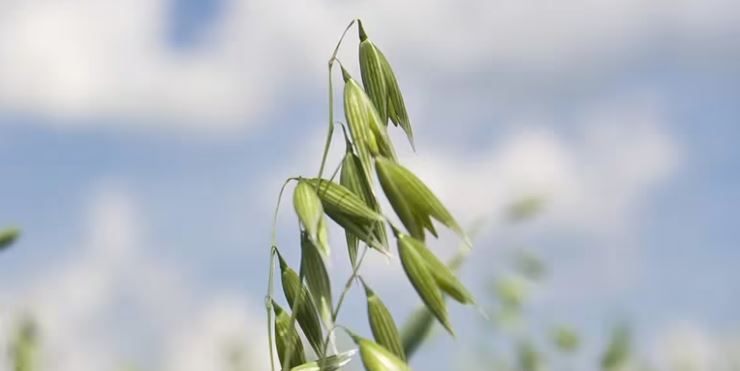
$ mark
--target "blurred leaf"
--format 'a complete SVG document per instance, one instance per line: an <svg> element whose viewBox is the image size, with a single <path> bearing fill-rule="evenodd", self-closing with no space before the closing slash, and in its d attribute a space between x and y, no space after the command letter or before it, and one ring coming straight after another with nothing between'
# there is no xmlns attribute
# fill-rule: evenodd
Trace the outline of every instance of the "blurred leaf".
<svg viewBox="0 0 740 371"><path fill-rule="evenodd" d="M236 342L230 342L225 345L225 354L226 360L229 366L229 371L245 371L249 370L248 362L248 358L244 348L240 343Z"/></svg>
<svg viewBox="0 0 740 371"><path fill-rule="evenodd" d="M574 352L579 348L580 344L580 340L577 334L574 330L566 326L562 325L557 327L552 331L551 336L553 342L560 351L565 352Z"/></svg>
<svg viewBox="0 0 740 371"><path fill-rule="evenodd" d="M524 282L520 279L513 277L507 277L495 282L493 286L494 295L497 297L503 307L507 309L520 309L526 296L526 288Z"/></svg>
<svg viewBox="0 0 740 371"><path fill-rule="evenodd" d="M533 252L527 251L519 251L515 258L515 264L518 271L524 276L532 280L541 280L546 274L546 267L542 261Z"/></svg>
<svg viewBox="0 0 740 371"><path fill-rule="evenodd" d="M601 365L603 370L614 370L625 364L629 357L631 348L631 337L629 328L625 324L621 324L614 327L611 334L609 343L601 359Z"/></svg>
<svg viewBox="0 0 740 371"><path fill-rule="evenodd" d="M542 365L541 355L531 342L526 342L520 343L518 350L518 354L519 366L521 371L537 371L541 369Z"/></svg>
<svg viewBox="0 0 740 371"><path fill-rule="evenodd" d="M523 222L537 215L542 209L545 202L544 198L536 196L530 196L518 200L509 205L507 212L507 217L510 222Z"/></svg>
<svg viewBox="0 0 740 371"><path fill-rule="evenodd" d="M0 231L0 251L8 247L17 240L20 235L20 230L17 228L7 228Z"/></svg>
<svg viewBox="0 0 740 371"><path fill-rule="evenodd" d="M28 317L19 322L18 326L9 345L9 354L13 367L13 371L32 371L36 370L36 357L38 345L38 330L34 321Z"/></svg>
<svg viewBox="0 0 740 371"><path fill-rule="evenodd" d="M411 358L418 348L428 336L434 324L434 316L425 306L421 306L413 312L409 318L406 321L401 330L401 336L404 351L408 360Z"/></svg>
<svg viewBox="0 0 740 371"><path fill-rule="evenodd" d="M519 308L511 308L503 307L494 313L495 324L499 326L504 329L513 330L519 327L522 323L522 317Z"/></svg>

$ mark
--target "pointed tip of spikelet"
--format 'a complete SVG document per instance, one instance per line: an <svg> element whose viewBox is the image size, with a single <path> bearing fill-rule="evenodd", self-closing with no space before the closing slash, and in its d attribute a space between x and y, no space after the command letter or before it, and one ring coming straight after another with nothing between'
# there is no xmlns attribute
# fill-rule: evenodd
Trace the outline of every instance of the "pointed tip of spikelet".
<svg viewBox="0 0 740 371"><path fill-rule="evenodd" d="M361 42L366 40L367 39L367 35L364 28L361 20L359 19L357 19L358 27L358 32L359 38Z"/></svg>

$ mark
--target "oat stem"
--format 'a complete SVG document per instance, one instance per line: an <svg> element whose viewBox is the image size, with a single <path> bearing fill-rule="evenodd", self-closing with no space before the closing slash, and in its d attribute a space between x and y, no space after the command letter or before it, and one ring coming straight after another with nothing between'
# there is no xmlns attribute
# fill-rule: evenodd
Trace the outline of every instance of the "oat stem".
<svg viewBox="0 0 740 371"><path fill-rule="evenodd" d="M273 312L272 301L274 289L274 278L275 258L277 251L277 224L280 205L286 187L290 181L294 180L296 178L292 177L285 180L280 190L276 204L273 216L271 235L270 262L267 294L265 298L265 305L267 313L268 335L268 345L271 365L270 366L272 371L275 371L274 366L273 335Z"/></svg>
<svg viewBox="0 0 740 371"><path fill-rule="evenodd" d="M320 356L321 359L325 359L328 348L330 337L336 328L344 328L340 325L336 325L336 321L340 310L343 304L345 297L350 290L354 281L359 275L359 270L369 248L363 244L364 248L356 264L353 268L352 273L345 284L342 292L340 295L334 310L332 313L332 322L334 325L332 329L328 332L323 345L322 353Z"/></svg>
<svg viewBox="0 0 740 371"><path fill-rule="evenodd" d="M273 334L273 310L272 303L273 281L275 261L275 246L273 245L270 252L270 261L268 285L268 295L265 296L265 305L267 313L268 339L268 344L270 359L270 366L272 371L275 371L274 367Z"/></svg>
<svg viewBox="0 0 740 371"><path fill-rule="evenodd" d="M349 292L356 277L358 277L358 273L364 259L369 248L365 245L364 249L353 270L351 275L346 282L342 293L341 293L334 311L331 316L335 322L340 310L344 301L345 296Z"/></svg>
<svg viewBox="0 0 740 371"><path fill-rule="evenodd" d="M357 21L353 19L346 27L334 49L332 54L328 62L328 87L329 109L329 122L327 136L324 148L318 176L320 179L322 175L328 154L334 129L334 98L333 93L332 70L339 49L342 43L344 38L349 30L354 24Z"/></svg>

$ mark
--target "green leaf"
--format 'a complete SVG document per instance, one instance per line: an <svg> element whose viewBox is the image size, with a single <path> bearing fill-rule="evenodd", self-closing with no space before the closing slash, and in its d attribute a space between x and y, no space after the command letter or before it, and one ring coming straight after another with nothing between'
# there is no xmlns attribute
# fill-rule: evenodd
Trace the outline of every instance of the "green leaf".
<svg viewBox="0 0 740 371"><path fill-rule="evenodd" d="M366 39L360 42L359 51L360 68L363 85L368 95L372 101L380 117L382 123L386 124L388 120L388 112L387 108L388 102L388 92L380 55L376 46L370 40Z"/></svg>
<svg viewBox="0 0 740 371"><path fill-rule="evenodd" d="M359 347L362 361L364 366L367 371L410 371L410 369L406 363L384 347L370 340L351 333L349 333L352 338Z"/></svg>
<svg viewBox="0 0 740 371"><path fill-rule="evenodd" d="M372 209L360 198L347 188L337 183L322 179L314 178L306 181L312 185L321 201L325 212L336 212L368 221L383 221L383 216Z"/></svg>
<svg viewBox="0 0 740 371"><path fill-rule="evenodd" d="M521 307L527 295L525 284L522 280L517 277L506 277L494 283L495 295L506 309L518 311Z"/></svg>
<svg viewBox="0 0 740 371"><path fill-rule="evenodd" d="M546 274L546 267L542 261L532 252L522 250L517 252L515 259L515 264L518 271L524 276L532 280L541 280Z"/></svg>
<svg viewBox="0 0 740 371"><path fill-rule="evenodd" d="M17 240L20 235L20 230L16 228L7 228L0 231L0 250L4 249L8 247Z"/></svg>
<svg viewBox="0 0 740 371"><path fill-rule="evenodd" d="M397 126L401 125L413 149L414 145L413 133L397 79L389 62L380 49L371 41L367 37L363 25L359 22L360 43L359 52L360 66L363 84L380 117L382 123L386 125L389 118Z"/></svg>
<svg viewBox="0 0 740 371"><path fill-rule="evenodd" d="M426 306L434 315L441 324L454 336L454 331L449 320L445 302L439 287L423 258L409 242L409 237L399 233L397 237L399 255L404 270L409 280Z"/></svg>
<svg viewBox="0 0 740 371"><path fill-rule="evenodd" d="M396 155L386 129L372 102L363 89L343 68L342 70L345 81L344 94L344 106L345 116L353 143L357 149L363 167L367 177L371 180L372 163L371 158L377 156L383 156L395 160Z"/></svg>
<svg viewBox="0 0 740 371"><path fill-rule="evenodd" d="M287 358L290 352L290 358L287 363L287 368L291 368L302 364L306 362L303 346L295 327L290 324L291 320L291 316L273 300L272 305L276 317L274 326L275 330L275 345L277 350L280 363Z"/></svg>
<svg viewBox="0 0 740 371"><path fill-rule="evenodd" d="M406 321L401 331L401 335L404 352L409 359L424 341L430 333L435 320L434 315L424 306L417 308Z"/></svg>
<svg viewBox="0 0 740 371"><path fill-rule="evenodd" d="M614 327L611 334L609 343L601 359L602 370L614 370L625 364L628 360L631 346L630 333L629 328L625 325L619 325Z"/></svg>
<svg viewBox="0 0 740 371"><path fill-rule="evenodd" d="M326 219L323 214L319 221L318 230L317 235L316 246L321 254L327 258L330 254L330 248L329 244L328 229Z"/></svg>
<svg viewBox="0 0 740 371"><path fill-rule="evenodd" d="M318 241L319 224L323 215L323 209L321 201L316 193L316 190L307 181L300 180L296 186L293 195L293 202L296 213L301 223L313 241Z"/></svg>
<svg viewBox="0 0 740 371"><path fill-rule="evenodd" d="M418 239L423 240L423 232L418 232L423 226L419 224L419 217L429 218L430 216L449 228L463 238L469 246L471 245L468 238L462 229L446 208L425 184L408 169L392 161L381 158L376 158L376 170L383 190L400 219L410 234Z"/></svg>
<svg viewBox="0 0 740 371"><path fill-rule="evenodd" d="M376 342L390 351L402 360L406 359L398 329L388 309L382 301L366 283L362 280L366 295L367 303L367 308L369 323L374 338Z"/></svg>
<svg viewBox="0 0 740 371"><path fill-rule="evenodd" d="M9 345L9 357L15 371L33 371L37 369L38 347L38 328L35 322L29 318L25 318L18 323L18 326L13 335Z"/></svg>
<svg viewBox="0 0 740 371"><path fill-rule="evenodd" d="M541 197L529 196L516 201L509 206L507 211L509 220L513 222L521 222L530 219L540 213L545 203L545 199Z"/></svg>
<svg viewBox="0 0 740 371"><path fill-rule="evenodd" d="M457 301L464 304L470 304L476 302L470 293L449 268L442 262L420 241L409 236L402 236L401 238L407 239L407 243L414 248L422 258L432 274L436 282L441 289L451 297Z"/></svg>
<svg viewBox="0 0 740 371"><path fill-rule="evenodd" d="M410 235L422 241L425 239L423 219L419 215L417 210L414 210L413 206L409 201L404 192L393 179L387 167L384 162L378 161L376 164L376 171L382 188L389 202L402 223Z"/></svg>
<svg viewBox="0 0 740 371"><path fill-rule="evenodd" d="M380 213L380 207L374 195L369 182L362 169L359 157L356 156L352 150L351 143L348 142L346 152L342 164L340 175L340 185L344 186L364 201L366 205L378 213ZM358 238L355 234L345 229L346 237L350 259L354 267L356 263L357 252L359 243ZM373 229L373 235L382 246L387 247L388 245L386 230L384 223L378 222Z"/></svg>
<svg viewBox="0 0 740 371"><path fill-rule="evenodd" d="M320 353L323 340L321 323L319 319L317 308L311 296L309 291L301 282L299 275L287 265L283 257L278 254L281 271L282 286L285 297L291 308L295 308L297 321L315 352Z"/></svg>
<svg viewBox="0 0 740 371"><path fill-rule="evenodd" d="M561 326L556 327L552 330L551 337L553 342L560 351L569 353L575 351L579 348L580 344L580 340L577 333L572 329L566 326Z"/></svg>
<svg viewBox="0 0 740 371"><path fill-rule="evenodd" d="M385 254L388 254L388 247L383 245L381 241L377 238L375 230L383 225L379 222L370 222L365 219L346 215L328 207L325 211L327 215L345 230L345 233L350 233L364 242L369 246Z"/></svg>
<svg viewBox="0 0 740 371"><path fill-rule="evenodd" d="M527 341L520 344L518 348L518 354L520 369L523 371L537 371L542 369L542 362L540 353L537 350L532 343Z"/></svg>
<svg viewBox="0 0 740 371"><path fill-rule="evenodd" d="M395 125L400 126L404 131L413 149L415 146L413 132L405 105L396 77L392 70L392 69L384 54L378 49L378 53L380 57L382 69L386 78L386 85L388 89L388 95L389 99L388 104L388 113L389 117Z"/></svg>
<svg viewBox="0 0 740 371"><path fill-rule="evenodd" d="M325 323L330 326L333 322L332 317L332 310L333 306L332 301L331 284L324 260L320 254L318 249L308 237L306 233L302 231L301 236L301 252L302 250L300 271L305 278L307 285Z"/></svg>

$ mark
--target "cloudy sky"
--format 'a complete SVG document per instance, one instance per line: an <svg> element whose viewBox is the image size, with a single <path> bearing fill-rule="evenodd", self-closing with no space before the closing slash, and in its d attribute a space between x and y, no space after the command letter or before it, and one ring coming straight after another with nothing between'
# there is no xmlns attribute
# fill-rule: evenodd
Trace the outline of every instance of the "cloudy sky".
<svg viewBox="0 0 740 371"><path fill-rule="evenodd" d="M740 206L740 103L740 10L733 0L617 1L572 0L550 3L528 0L461 1L441 0L413 1L79 0L0 0L0 225L19 225L25 232L19 244L0 256L0 339L4 342L16 318L31 312L42 326L45 364L55 371L117 370L129 363L166 371L226 370L229 349L244 349L253 369L267 369L263 299L265 294L271 213L283 178L316 173L327 122L326 60L348 21L359 16L397 71L417 137L417 153L410 152L398 132L393 133L403 161L428 183L466 226L483 217L487 222L462 278L483 298L490 280L505 274L507 251L523 245L546 260L550 273L528 313L539 330L563 321L581 330L589 343L602 344L610 324L626 319L635 324L644 355L669 368L683 356L700 370L720 370L723 350L739 346L740 276L736 211ZM452 370L476 329L471 310L455 308L452 321L462 329L458 341L436 338L413 365L424 370ZM371 258L365 273L401 319L418 303L395 260ZM514 200L533 195L548 199L541 214L529 224L513 226L503 221L503 210ZM297 225L288 205L281 214L279 238L287 256L296 262ZM357 77L357 41L354 29L338 55ZM348 274L341 236L336 230L332 267L340 278ZM361 295L350 296L346 321L364 330ZM451 254L455 243L449 235L433 246L441 255ZM332 166L344 144L337 136Z"/></svg>

